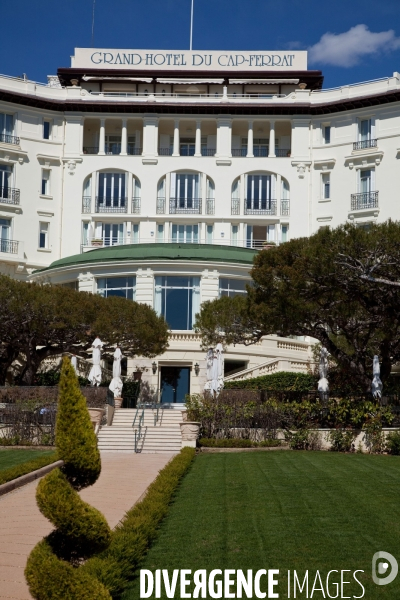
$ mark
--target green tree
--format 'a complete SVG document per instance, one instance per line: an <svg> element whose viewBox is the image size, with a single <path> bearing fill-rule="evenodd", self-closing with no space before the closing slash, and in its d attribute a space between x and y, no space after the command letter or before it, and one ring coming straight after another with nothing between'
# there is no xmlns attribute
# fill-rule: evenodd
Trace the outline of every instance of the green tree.
<svg viewBox="0 0 400 600"><path fill-rule="evenodd" d="M330 353L341 368L347 371L364 390L370 390L373 354L377 354L381 361L381 378L384 382L390 374L392 365L400 360L400 224L389 221L380 225L374 225L368 230L346 224L334 230L323 229L309 238L296 239L275 248L261 251L255 259L251 274L255 285L249 288L247 298L241 301L223 298L204 305L195 326L202 336L204 345L213 344L217 339L226 343L253 343L267 334L310 336L318 340ZM235 316L230 322L229 314Z"/></svg>

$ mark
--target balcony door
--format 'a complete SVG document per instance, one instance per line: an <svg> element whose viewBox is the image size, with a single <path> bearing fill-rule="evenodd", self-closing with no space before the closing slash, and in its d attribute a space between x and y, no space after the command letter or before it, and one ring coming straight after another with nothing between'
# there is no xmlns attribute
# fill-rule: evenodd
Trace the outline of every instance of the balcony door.
<svg viewBox="0 0 400 600"><path fill-rule="evenodd" d="M172 211L181 212L190 212L199 211L201 199L200 186L200 178L199 174L187 173L171 173L171 188L170 192L171 198L171 205Z"/></svg>
<svg viewBox="0 0 400 600"><path fill-rule="evenodd" d="M195 138L181 138L180 141L180 155L183 156L194 156L195 152Z"/></svg>
<svg viewBox="0 0 400 600"><path fill-rule="evenodd" d="M125 173L116 173L108 172L106 173L99 173L98 186L98 202L99 206L113 208L124 208L126 205L126 178Z"/></svg>
<svg viewBox="0 0 400 600"><path fill-rule="evenodd" d="M272 185L273 183L271 175L247 175L247 183L246 206L247 211L271 210L271 202L273 198L272 191Z"/></svg>
<svg viewBox="0 0 400 600"><path fill-rule="evenodd" d="M0 252L10 252L9 248L11 235L11 219L0 219Z"/></svg>
<svg viewBox="0 0 400 600"><path fill-rule="evenodd" d="M9 198L9 191L11 183L11 176L12 174L11 167L7 165L0 165L0 198Z"/></svg>
<svg viewBox="0 0 400 600"><path fill-rule="evenodd" d="M177 403L182 404L185 402L186 397L190 392L190 367L162 366L161 369L161 376L162 404L175 404Z"/></svg>

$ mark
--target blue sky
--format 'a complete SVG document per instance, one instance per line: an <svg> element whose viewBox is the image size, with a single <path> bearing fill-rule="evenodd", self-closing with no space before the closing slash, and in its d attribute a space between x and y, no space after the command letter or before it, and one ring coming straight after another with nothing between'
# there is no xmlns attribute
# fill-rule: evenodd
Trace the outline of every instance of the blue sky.
<svg viewBox="0 0 400 600"><path fill-rule="evenodd" d="M193 48L201 50L257 50L310 49L309 68L321 69L325 76L325 88L392 75L393 71L400 71L400 0L263 0L195 0L195 14ZM46 81L46 75L56 73L57 67L69 66L74 47L91 47L92 0L13 0L2 4L2 32L0 40L1 73L11 75L26 73L31 80ZM120 48L189 49L190 0L96 0L95 46Z"/></svg>

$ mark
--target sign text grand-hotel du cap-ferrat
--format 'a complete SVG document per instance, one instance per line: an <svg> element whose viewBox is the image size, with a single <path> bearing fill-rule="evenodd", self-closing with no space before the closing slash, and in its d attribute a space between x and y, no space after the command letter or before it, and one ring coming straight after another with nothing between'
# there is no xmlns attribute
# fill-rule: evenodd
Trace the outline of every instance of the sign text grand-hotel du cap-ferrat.
<svg viewBox="0 0 400 600"><path fill-rule="evenodd" d="M189 71L205 68L212 70L244 70L248 71L271 70L307 70L307 51L292 52L270 51L239 52L233 51L222 51L204 52L160 50L128 50L75 48L75 55L71 57L71 67L76 68L102 68L113 69L130 68L136 70L147 69L145 70L158 69Z"/></svg>

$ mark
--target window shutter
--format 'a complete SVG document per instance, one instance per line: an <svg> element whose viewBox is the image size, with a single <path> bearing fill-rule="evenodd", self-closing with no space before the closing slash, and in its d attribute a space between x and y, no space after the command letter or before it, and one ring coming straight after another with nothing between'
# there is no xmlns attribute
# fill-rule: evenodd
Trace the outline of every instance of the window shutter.
<svg viewBox="0 0 400 600"><path fill-rule="evenodd" d="M176 173L171 173L170 188L170 198L175 198L176 196L176 180L177 176Z"/></svg>
<svg viewBox="0 0 400 600"><path fill-rule="evenodd" d="M375 171L375 170L376 169L371 169L371 182L370 187L371 191L376 191Z"/></svg>
<svg viewBox="0 0 400 600"><path fill-rule="evenodd" d="M371 135L371 139L376 139L376 133L375 118L372 118L370 121L370 127Z"/></svg>

